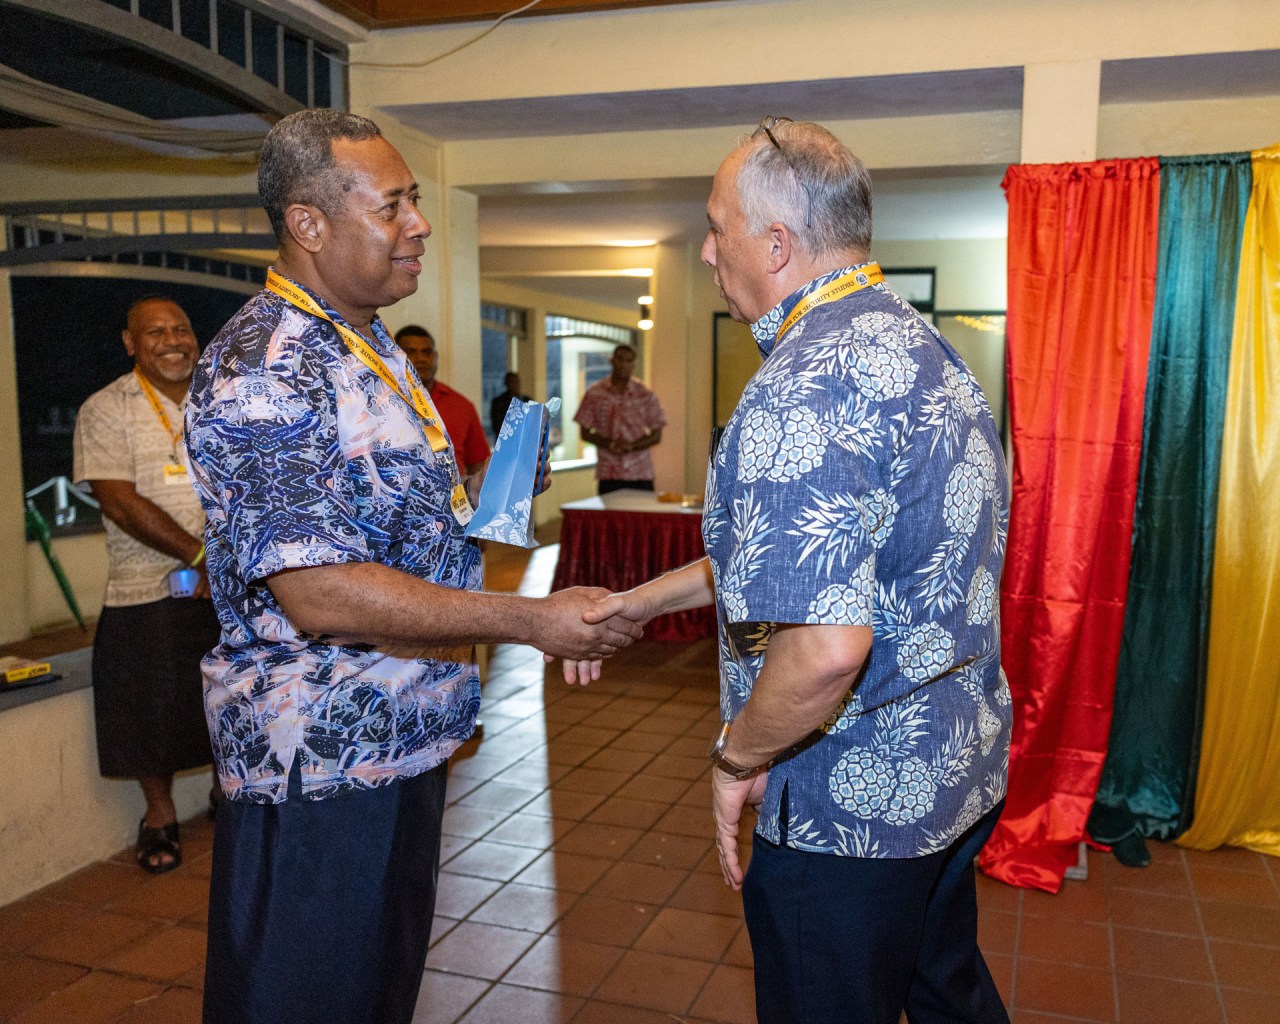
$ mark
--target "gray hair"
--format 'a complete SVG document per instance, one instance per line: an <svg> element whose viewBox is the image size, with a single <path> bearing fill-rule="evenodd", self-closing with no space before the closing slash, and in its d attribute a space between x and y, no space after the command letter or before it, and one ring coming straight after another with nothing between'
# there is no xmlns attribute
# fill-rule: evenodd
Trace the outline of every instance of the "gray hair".
<svg viewBox="0 0 1280 1024"><path fill-rule="evenodd" d="M258 170L259 195L277 239L282 245L288 237L284 214L288 206L299 203L314 206L327 213L342 209L344 193L351 185L337 169L331 146L335 139L362 141L381 136L381 130L373 121L360 116L325 108L299 110L283 118L267 134L261 152Z"/></svg>
<svg viewBox="0 0 1280 1024"><path fill-rule="evenodd" d="M760 235L770 223L781 222L791 231L802 251L812 257L855 251L869 255L872 236L872 201L870 176L861 161L828 130L813 122L795 122L783 119L769 126L777 145L772 144L762 129L739 140L738 148L751 147L745 155L737 176L737 188L748 231Z"/></svg>

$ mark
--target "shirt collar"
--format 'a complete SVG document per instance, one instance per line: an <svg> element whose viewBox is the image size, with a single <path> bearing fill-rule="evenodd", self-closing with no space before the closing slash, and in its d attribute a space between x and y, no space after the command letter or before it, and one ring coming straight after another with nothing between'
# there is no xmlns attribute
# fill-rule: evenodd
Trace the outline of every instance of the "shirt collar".
<svg viewBox="0 0 1280 1024"><path fill-rule="evenodd" d="M871 262L867 261L833 270L812 280L786 297L762 317L751 325L751 330L758 347L765 359L771 354L777 342L777 332L796 305L808 295L821 288L829 282Z"/></svg>
<svg viewBox="0 0 1280 1024"><path fill-rule="evenodd" d="M323 296L294 279L288 277L272 266L276 274L311 297L333 320L363 336L368 340L368 335L355 329L341 315ZM376 347L383 355L394 354L396 347L380 316L375 314L369 329ZM274 293L267 292L276 298Z"/></svg>

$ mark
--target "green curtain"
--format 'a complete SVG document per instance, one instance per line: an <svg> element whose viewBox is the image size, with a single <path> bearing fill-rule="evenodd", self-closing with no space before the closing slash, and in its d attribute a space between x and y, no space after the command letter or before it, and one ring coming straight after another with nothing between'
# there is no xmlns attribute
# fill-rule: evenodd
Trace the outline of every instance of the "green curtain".
<svg viewBox="0 0 1280 1024"><path fill-rule="evenodd" d="M1088 831L1098 841L1112 845L1133 837L1169 838L1190 825L1205 687L1210 597L1226 387L1242 232L1251 189L1250 153L1160 159L1159 252L1130 578L1108 751Z"/></svg>

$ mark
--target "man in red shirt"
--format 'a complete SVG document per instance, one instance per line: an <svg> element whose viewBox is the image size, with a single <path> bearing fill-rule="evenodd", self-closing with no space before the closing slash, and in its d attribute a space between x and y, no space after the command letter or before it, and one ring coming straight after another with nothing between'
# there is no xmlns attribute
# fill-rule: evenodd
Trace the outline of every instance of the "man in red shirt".
<svg viewBox="0 0 1280 1024"><path fill-rule="evenodd" d="M463 395L437 379L438 355L433 337L426 329L418 325L411 324L399 329L394 338L411 361L444 423L445 429L453 444L460 471L465 476L472 475L480 470L490 455L490 450L477 412L473 404Z"/></svg>

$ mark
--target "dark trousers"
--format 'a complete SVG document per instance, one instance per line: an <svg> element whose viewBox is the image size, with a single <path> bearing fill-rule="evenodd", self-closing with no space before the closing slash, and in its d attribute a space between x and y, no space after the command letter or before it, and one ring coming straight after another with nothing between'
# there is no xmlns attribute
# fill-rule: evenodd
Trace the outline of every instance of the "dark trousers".
<svg viewBox="0 0 1280 1024"><path fill-rule="evenodd" d="M217 814L213 855L203 1024L408 1024L412 1018L424 967L433 916L447 769L443 764L429 772L373 790L346 793L316 802L302 799L298 769L290 773L288 801L271 806L224 799Z"/></svg>
<svg viewBox="0 0 1280 1024"><path fill-rule="evenodd" d="M875 859L816 854L773 845L756 834L743 890L744 909L754 957L758 1024L897 1024L904 1009L911 1024L1008 1024L1009 1018L977 944L977 910L973 860L995 826L1002 806L995 807L946 851L926 857L905 859Z"/></svg>
<svg viewBox="0 0 1280 1024"><path fill-rule="evenodd" d="M622 489L632 489L648 491L655 491L654 480L633 480L609 479L598 481L598 494L602 495L614 491Z"/></svg>

